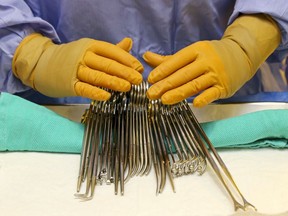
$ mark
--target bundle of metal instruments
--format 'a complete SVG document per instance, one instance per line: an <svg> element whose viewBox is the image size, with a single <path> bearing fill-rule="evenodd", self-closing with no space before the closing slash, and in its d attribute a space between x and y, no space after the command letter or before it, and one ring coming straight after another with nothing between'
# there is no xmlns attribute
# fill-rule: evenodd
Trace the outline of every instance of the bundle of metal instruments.
<svg viewBox="0 0 288 216"><path fill-rule="evenodd" d="M85 126L77 187L77 192L75 196L83 200L88 200L92 199L94 194L96 185L109 184L114 184L114 192L124 194L124 186L132 177L147 175L154 169L156 177L156 194L163 192L167 178L170 183L175 193L175 188L173 179L185 175L196 173L200 175L204 173L208 161L214 171L222 184L230 196L233 202L235 210L240 208L244 210L250 207L256 210L254 206L247 201L241 193L226 166L208 138L191 109L186 100L174 105L163 105L160 100L149 100L145 94L149 86L147 82L144 82L139 85L133 85L130 91L126 93L110 91L112 97L107 101L92 101L82 118L82 122ZM86 180L86 186L85 193L80 193L81 186Z"/></svg>

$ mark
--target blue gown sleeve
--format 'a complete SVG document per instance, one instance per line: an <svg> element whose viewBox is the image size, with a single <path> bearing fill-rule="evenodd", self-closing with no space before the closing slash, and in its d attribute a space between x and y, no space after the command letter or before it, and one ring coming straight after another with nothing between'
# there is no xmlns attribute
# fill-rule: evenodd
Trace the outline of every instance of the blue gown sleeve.
<svg viewBox="0 0 288 216"><path fill-rule="evenodd" d="M261 13L269 15L275 20L279 27L281 31L282 36L282 40L280 45L275 51L272 56L273 59L276 59L276 61L281 61L286 55L287 57L288 49L288 4L287 0L255 0L251 1L243 0L237 0L235 5L234 10L229 20L229 24L230 24L241 14L252 14Z"/></svg>
<svg viewBox="0 0 288 216"><path fill-rule="evenodd" d="M24 1L14 0L5 0L0 3L0 91L12 93L15 93L27 90L30 88L22 84L20 80L15 77L12 72L11 66L14 53L17 47L24 37L32 33L37 32L42 34L56 42L59 42L59 39L52 25L38 17L35 16L29 7Z"/></svg>

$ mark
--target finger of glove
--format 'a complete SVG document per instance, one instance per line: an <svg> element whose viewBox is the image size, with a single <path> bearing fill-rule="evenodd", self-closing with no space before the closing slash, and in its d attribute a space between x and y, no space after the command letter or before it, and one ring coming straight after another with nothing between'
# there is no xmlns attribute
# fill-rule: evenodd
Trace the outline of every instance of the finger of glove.
<svg viewBox="0 0 288 216"><path fill-rule="evenodd" d="M193 51L190 47L186 47L175 54L166 60L158 66L153 70L151 72L148 77L148 82L153 84L165 78L171 74L195 60L197 56L197 53Z"/></svg>
<svg viewBox="0 0 288 216"><path fill-rule="evenodd" d="M98 41L97 45L93 46L94 47L89 50L91 51L99 56L102 56L111 59L129 67L141 73L144 69L142 64L133 56L129 53L117 46L113 44L101 41L101 42ZM85 61L86 64L90 64L93 66L94 64L93 59L87 59ZM92 60L92 62L88 61Z"/></svg>
<svg viewBox="0 0 288 216"><path fill-rule="evenodd" d="M163 62L171 57L171 55L164 56L162 55L157 54L153 52L148 51L144 53L143 56L142 56L146 63L153 67L157 67L159 65Z"/></svg>
<svg viewBox="0 0 288 216"><path fill-rule="evenodd" d="M219 88L215 86L212 86L203 92L193 100L193 106L196 107L200 108L205 106L212 102L221 98L221 92Z"/></svg>
<svg viewBox="0 0 288 216"><path fill-rule="evenodd" d="M202 61L194 61L194 62L180 69L174 73L162 80L154 84L148 89L147 94L149 98L154 99L158 98L163 94L168 91L174 89L187 83L203 74L207 72L208 70L205 65Z"/></svg>
<svg viewBox="0 0 288 216"><path fill-rule="evenodd" d="M125 38L118 43L115 45L117 46L126 51L126 52L130 52L130 51L132 48L133 42L131 38Z"/></svg>
<svg viewBox="0 0 288 216"><path fill-rule="evenodd" d="M163 104L174 104L179 102L187 98L199 93L212 86L215 84L215 80L211 79L209 75L203 75L179 87L169 91L162 95L161 100Z"/></svg>
<svg viewBox="0 0 288 216"><path fill-rule="evenodd" d="M131 86L131 84L127 81L118 77L110 75L100 71L94 70L90 68L83 66L81 66L78 71L78 79L82 81L83 82L90 84L94 86L102 87L110 89L117 91L126 92L130 90Z"/></svg>
<svg viewBox="0 0 288 216"><path fill-rule="evenodd" d="M103 101L108 100L111 96L111 94L106 91L91 85L83 82L78 81L78 82L75 83L75 87L74 87L76 94L76 95L80 96L94 100Z"/></svg>
<svg viewBox="0 0 288 216"><path fill-rule="evenodd" d="M141 74L136 70L132 68L122 64L112 59L97 55L92 52L88 51L85 55L84 60L87 66L93 69L104 72L105 73L124 79L131 83L136 85L141 83L143 78Z"/></svg>

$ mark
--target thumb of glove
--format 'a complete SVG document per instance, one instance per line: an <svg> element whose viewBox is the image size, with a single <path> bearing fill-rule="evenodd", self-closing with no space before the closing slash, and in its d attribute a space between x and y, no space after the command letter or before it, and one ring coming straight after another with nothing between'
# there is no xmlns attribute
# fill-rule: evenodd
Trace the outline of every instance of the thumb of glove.
<svg viewBox="0 0 288 216"><path fill-rule="evenodd" d="M152 67L156 67L171 57L170 55L165 55L167 56L160 55L153 52L148 51L144 53L143 56L142 56L146 63L150 65Z"/></svg>
<svg viewBox="0 0 288 216"><path fill-rule="evenodd" d="M118 43L116 45L122 49L128 52L130 52L131 48L132 50L133 43L132 39L127 37L123 39Z"/></svg>

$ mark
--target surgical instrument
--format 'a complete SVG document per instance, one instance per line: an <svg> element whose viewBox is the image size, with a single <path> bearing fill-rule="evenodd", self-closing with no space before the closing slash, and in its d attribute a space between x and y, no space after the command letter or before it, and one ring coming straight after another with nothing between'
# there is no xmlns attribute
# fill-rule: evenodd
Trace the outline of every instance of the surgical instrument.
<svg viewBox="0 0 288 216"><path fill-rule="evenodd" d="M114 191L117 195L120 184L120 194L124 196L124 185L132 178L138 176L147 175L150 171L153 165L156 177L156 194L162 193L166 183L167 176L174 192L175 192L174 178L195 173L201 175L205 172L207 165L206 159L213 169L233 201L235 210L239 208L244 209L249 207L257 209L246 200L240 191L223 161L215 149L196 118L189 105L186 100L174 105L163 105L160 100L149 100L146 96L146 92L149 86L147 82L144 82L139 85L133 85L129 93L111 91L111 98L107 101L92 101L88 111L84 114L83 121L85 125L85 131L83 139L83 147L80 162L79 175L77 183L77 192L76 197L85 200L91 199L94 193L94 189L97 184L109 184L114 183ZM81 185L86 178L86 191L83 195L79 193ZM241 198L242 204L236 200L236 195Z"/></svg>

